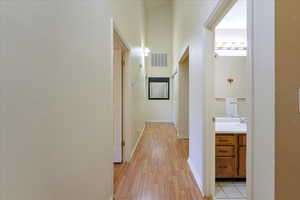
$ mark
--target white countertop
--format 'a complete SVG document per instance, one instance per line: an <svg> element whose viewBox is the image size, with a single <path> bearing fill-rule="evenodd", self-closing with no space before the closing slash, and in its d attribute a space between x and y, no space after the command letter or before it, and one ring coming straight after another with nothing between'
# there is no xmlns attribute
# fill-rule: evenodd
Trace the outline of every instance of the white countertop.
<svg viewBox="0 0 300 200"><path fill-rule="evenodd" d="M247 124L245 118L216 118L215 127L215 133L232 134L238 134L242 133L245 134L247 133Z"/></svg>

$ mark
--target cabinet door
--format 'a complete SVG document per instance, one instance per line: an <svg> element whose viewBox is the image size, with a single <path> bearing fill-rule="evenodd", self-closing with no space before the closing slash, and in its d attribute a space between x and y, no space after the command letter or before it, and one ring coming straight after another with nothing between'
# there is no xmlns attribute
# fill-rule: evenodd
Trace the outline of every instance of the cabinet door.
<svg viewBox="0 0 300 200"><path fill-rule="evenodd" d="M235 158L231 157L217 157L216 160L216 178L232 178L236 177L236 167Z"/></svg>
<svg viewBox="0 0 300 200"><path fill-rule="evenodd" d="M234 157L235 155L235 151L233 150L235 150L234 146L216 146L216 156L219 157Z"/></svg>
<svg viewBox="0 0 300 200"><path fill-rule="evenodd" d="M238 138L239 142L239 145L246 146L247 143L246 138L247 138L246 135L242 135L238 136L239 140Z"/></svg>
<svg viewBox="0 0 300 200"><path fill-rule="evenodd" d="M216 135L216 145L236 145L236 137L232 135L218 135L220 134Z"/></svg>
<svg viewBox="0 0 300 200"><path fill-rule="evenodd" d="M246 147L244 146L240 146L239 149L239 177L244 178L246 178Z"/></svg>

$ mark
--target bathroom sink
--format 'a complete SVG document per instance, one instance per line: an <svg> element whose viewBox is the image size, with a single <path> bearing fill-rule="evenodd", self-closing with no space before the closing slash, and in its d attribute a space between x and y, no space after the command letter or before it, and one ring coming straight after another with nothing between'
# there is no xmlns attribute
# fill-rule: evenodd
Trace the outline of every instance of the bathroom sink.
<svg viewBox="0 0 300 200"><path fill-rule="evenodd" d="M241 117L237 118L223 117L218 117L220 118L216 118L215 127L216 134L217 133L247 133L247 126L246 119Z"/></svg>

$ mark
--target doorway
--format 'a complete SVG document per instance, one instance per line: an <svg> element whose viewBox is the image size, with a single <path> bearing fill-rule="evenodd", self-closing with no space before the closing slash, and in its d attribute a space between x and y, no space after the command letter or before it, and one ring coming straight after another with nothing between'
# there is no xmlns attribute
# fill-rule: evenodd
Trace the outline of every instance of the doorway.
<svg viewBox="0 0 300 200"><path fill-rule="evenodd" d="M208 158L212 162L207 166L211 168L211 174L209 180L214 199L251 199L251 139L249 136L251 129L252 92L251 94L252 76L251 55L247 54L252 51L247 48L251 37L251 28L248 24L250 14L247 14L248 8L247 0L232 0L224 1L220 0L215 9L210 16L205 25L208 34L209 42L207 53L209 51L209 73L208 77L214 80L209 80L208 88L212 92L207 99L209 109L208 118L214 120L209 120L208 129L209 127L209 137Z"/></svg>
<svg viewBox="0 0 300 200"><path fill-rule="evenodd" d="M189 84L189 48L187 48L184 53L179 62L179 71L178 75L179 81L179 100L178 109L178 122L179 120L178 127L178 137L181 138L189 138Z"/></svg>
<svg viewBox="0 0 300 200"><path fill-rule="evenodd" d="M113 47L114 45L113 52L113 123L114 145L114 152L113 159L114 163L121 163L124 161L125 141L125 109L126 83L126 75L125 77L127 59L128 49L117 32L118 31L114 31L113 40Z"/></svg>

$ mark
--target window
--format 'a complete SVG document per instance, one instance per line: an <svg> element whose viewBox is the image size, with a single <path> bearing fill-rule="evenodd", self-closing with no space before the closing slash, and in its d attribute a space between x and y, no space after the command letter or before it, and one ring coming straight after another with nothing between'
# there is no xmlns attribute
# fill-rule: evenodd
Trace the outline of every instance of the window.
<svg viewBox="0 0 300 200"><path fill-rule="evenodd" d="M148 83L148 99L151 100L168 100L170 99L169 88L170 87L169 78L159 77L150 77Z"/></svg>

